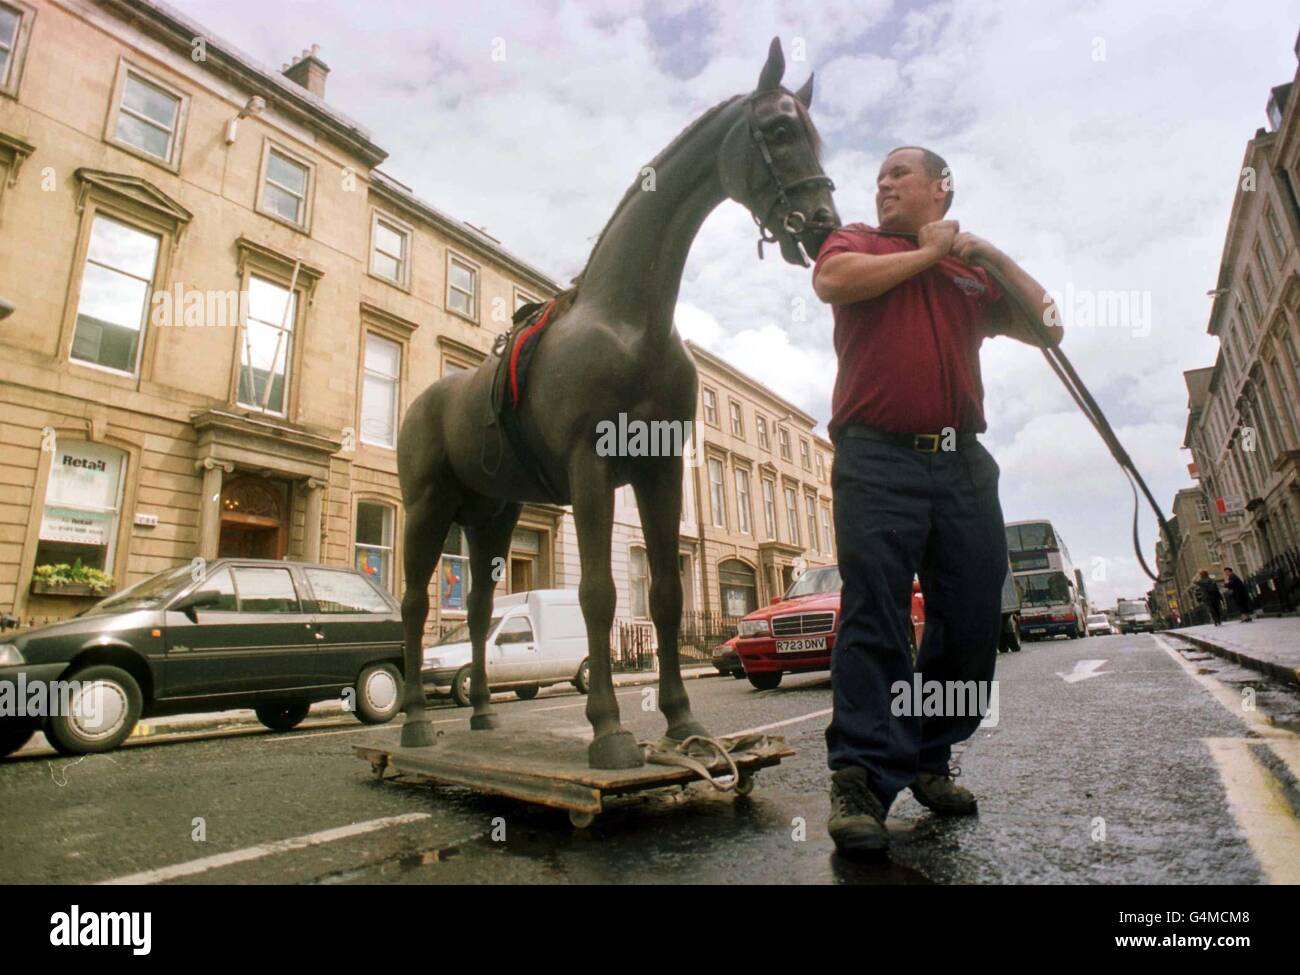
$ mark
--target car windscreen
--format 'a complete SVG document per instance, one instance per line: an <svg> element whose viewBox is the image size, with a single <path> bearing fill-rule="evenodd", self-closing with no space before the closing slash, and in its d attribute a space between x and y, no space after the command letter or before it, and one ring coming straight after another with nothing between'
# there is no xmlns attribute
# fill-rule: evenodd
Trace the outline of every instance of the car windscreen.
<svg viewBox="0 0 1300 975"><path fill-rule="evenodd" d="M456 627L438 640L434 645L437 646L462 643L467 643L471 640L468 621ZM498 616L492 618L488 629L489 638L500 622L502 617Z"/></svg>
<svg viewBox="0 0 1300 975"><path fill-rule="evenodd" d="M1149 610L1145 603L1136 601L1120 601L1118 608L1119 615L1123 617L1130 617L1148 614Z"/></svg>
<svg viewBox="0 0 1300 975"><path fill-rule="evenodd" d="M187 564L163 571L95 604L85 615L123 612L154 607L162 604L176 591L192 580L192 566Z"/></svg>
<svg viewBox="0 0 1300 975"><path fill-rule="evenodd" d="M842 580L837 567L831 566L806 570L784 595L786 599L816 594L841 592L842 586Z"/></svg>
<svg viewBox="0 0 1300 975"><path fill-rule="evenodd" d="M1086 619L1089 624L1096 623L1107 623L1107 617L1103 614L1095 614Z"/></svg>

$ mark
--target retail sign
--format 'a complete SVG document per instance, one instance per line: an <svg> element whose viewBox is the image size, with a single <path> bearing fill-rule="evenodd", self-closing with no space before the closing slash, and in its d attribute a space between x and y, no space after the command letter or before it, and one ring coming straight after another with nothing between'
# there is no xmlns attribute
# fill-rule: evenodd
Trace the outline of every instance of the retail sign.
<svg viewBox="0 0 1300 975"><path fill-rule="evenodd" d="M39 537L45 541L69 543L93 546L104 546L109 545L113 514L46 506L44 511Z"/></svg>
<svg viewBox="0 0 1300 975"><path fill-rule="evenodd" d="M51 465L49 483L46 494L46 505L59 507L116 510L119 500L123 453L115 448L90 442L72 442L60 440Z"/></svg>
<svg viewBox="0 0 1300 975"><path fill-rule="evenodd" d="M1244 509L1244 504L1243 500L1239 495L1216 498L1216 509L1221 514L1240 514Z"/></svg>

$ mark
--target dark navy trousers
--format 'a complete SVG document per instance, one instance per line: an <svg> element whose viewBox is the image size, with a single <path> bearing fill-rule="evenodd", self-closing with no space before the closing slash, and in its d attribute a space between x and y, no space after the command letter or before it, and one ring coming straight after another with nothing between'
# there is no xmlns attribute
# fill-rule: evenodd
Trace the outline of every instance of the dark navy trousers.
<svg viewBox="0 0 1300 975"><path fill-rule="evenodd" d="M857 765L868 769L873 789L886 807L921 771L946 772L952 745L971 736L981 721L980 715L896 716L891 708L896 682L912 684L914 671L922 681L992 681L1001 624L1001 595L1008 555L998 491L999 467L989 452L978 442L954 451L927 453L889 443L842 436L837 444L832 481L839 564L843 582L840 628L832 652L833 720L825 733L831 770ZM913 574L918 574L925 604L926 626L914 668L909 637Z"/></svg>

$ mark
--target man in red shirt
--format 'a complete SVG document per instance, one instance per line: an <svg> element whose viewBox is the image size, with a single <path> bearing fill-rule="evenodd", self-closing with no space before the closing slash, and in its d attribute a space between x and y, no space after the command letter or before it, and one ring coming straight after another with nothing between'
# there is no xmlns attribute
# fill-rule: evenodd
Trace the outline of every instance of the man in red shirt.
<svg viewBox="0 0 1300 975"><path fill-rule="evenodd" d="M953 781L951 746L971 736L982 716L961 705L939 715L918 713L912 688L914 673L926 688L939 681L945 702L968 704L972 687L990 694L1001 619L1001 589L1008 566L1004 525L997 492L999 467L975 436L986 429L978 352L984 337L1003 334L1037 345L1028 325L1017 318L987 271L967 263L979 258L993 265L1030 308L1041 311L1053 343L1062 338L1055 307L1041 286L997 248L944 218L954 196L946 163L930 150L905 146L889 153L877 178L878 229L855 223L830 234L819 251L813 282L818 298L834 306L834 343L839 365L828 432L836 445L832 484L842 589L840 626L832 655L833 720L825 733L832 776L830 834L842 852L882 851L888 843L884 817L897 793L909 786L918 801L939 814L975 813L976 798ZM909 649L910 597L915 573L926 602L926 629L915 665Z"/></svg>

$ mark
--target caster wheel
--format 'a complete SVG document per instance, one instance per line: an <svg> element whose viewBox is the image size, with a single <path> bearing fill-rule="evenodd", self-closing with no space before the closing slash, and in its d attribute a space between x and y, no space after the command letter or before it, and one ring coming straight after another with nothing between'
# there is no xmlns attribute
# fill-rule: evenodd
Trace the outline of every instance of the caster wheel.
<svg viewBox="0 0 1300 975"><path fill-rule="evenodd" d="M591 826L595 819L595 814L590 812L582 812L574 810L569 810L569 819L572 826L578 829L585 829Z"/></svg>
<svg viewBox="0 0 1300 975"><path fill-rule="evenodd" d="M739 778L735 787L735 791L738 796L747 796L752 793L755 787L755 776L752 774L746 774L742 773Z"/></svg>

